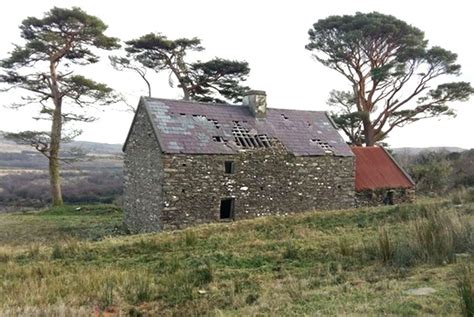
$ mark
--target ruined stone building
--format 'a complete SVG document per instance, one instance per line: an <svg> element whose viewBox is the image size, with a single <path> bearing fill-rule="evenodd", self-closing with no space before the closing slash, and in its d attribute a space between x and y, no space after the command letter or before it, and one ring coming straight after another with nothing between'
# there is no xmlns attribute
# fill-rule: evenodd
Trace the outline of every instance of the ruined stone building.
<svg viewBox="0 0 474 317"><path fill-rule="evenodd" d="M194 224L242 219L315 210L343 208L355 206L355 185L354 154L339 134L327 113L320 111L305 111L267 108L265 92L251 91L244 99L243 105L227 105L149 98L142 97L124 147L125 157L125 177L124 200L125 223L132 232L142 232L181 228Z"/></svg>

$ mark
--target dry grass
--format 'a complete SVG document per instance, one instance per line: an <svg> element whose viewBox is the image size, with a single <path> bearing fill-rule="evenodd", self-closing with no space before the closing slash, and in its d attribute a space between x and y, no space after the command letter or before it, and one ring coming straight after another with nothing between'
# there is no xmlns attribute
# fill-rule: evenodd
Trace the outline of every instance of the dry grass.
<svg viewBox="0 0 474 317"><path fill-rule="evenodd" d="M455 253L472 251L469 225L473 220L474 205L467 204L459 208L444 202L425 202L421 204L319 213L307 213L284 217L270 217L227 224L206 225L180 231L130 236L117 236L121 215L107 207L88 207L79 212L72 208L33 214L0 215L0 309L6 315L61 316L66 315L89 316L93 313L107 312L112 315L215 315L219 316L264 315L342 315L347 314L372 315L461 314ZM406 295L406 289L431 286L437 292L427 296ZM450 237L448 243L438 243L436 239ZM435 239L427 239L430 233Z"/></svg>

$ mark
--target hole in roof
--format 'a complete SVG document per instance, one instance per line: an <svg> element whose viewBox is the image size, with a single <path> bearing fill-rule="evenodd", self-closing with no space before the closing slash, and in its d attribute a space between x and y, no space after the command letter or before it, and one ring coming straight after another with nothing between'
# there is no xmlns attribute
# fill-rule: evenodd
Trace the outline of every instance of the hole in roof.
<svg viewBox="0 0 474 317"><path fill-rule="evenodd" d="M184 113L180 113L181 116L186 116L186 114Z"/></svg>
<svg viewBox="0 0 474 317"><path fill-rule="evenodd" d="M334 153L332 145L331 145L327 142L320 139L310 139L311 143L316 145L322 148L326 154L332 154Z"/></svg>
<svg viewBox="0 0 474 317"><path fill-rule="evenodd" d="M281 115L284 120L288 120L289 119L285 114L281 114Z"/></svg>
<svg viewBox="0 0 474 317"><path fill-rule="evenodd" d="M214 142L222 143L226 143L227 142L223 137L219 136L213 136L212 138Z"/></svg>
<svg viewBox="0 0 474 317"><path fill-rule="evenodd" d="M220 125L218 121L219 120L214 119L210 119L208 118L207 120L212 123L213 123L216 128L217 129L221 128L220 127Z"/></svg>
<svg viewBox="0 0 474 317"><path fill-rule="evenodd" d="M266 134L251 134L249 130L241 125L238 121L233 121L234 125L232 131L236 145L243 148L256 148L271 147L272 143Z"/></svg>

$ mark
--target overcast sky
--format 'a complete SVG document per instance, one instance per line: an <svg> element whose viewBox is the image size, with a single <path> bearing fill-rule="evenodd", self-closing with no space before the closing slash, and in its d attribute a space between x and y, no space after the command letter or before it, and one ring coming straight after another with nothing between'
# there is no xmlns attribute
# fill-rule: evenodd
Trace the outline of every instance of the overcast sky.
<svg viewBox="0 0 474 317"><path fill-rule="evenodd" d="M203 60L216 57L249 61L251 72L247 85L254 89L266 90L269 107L314 110L328 110L326 103L330 89L348 89L347 83L336 72L317 63L304 48L308 41L307 32L314 22L330 15L350 14L375 11L393 15L423 30L431 45L441 46L458 54L458 61L462 66L462 75L459 80L474 82L474 67L472 35L474 21L469 1L338 1L202 1L160 1L132 1L16 0L8 3L2 10L0 21L0 58L4 58L12 48L12 43L21 43L18 26L26 16L42 17L44 12L55 6L62 7L79 6L88 13L100 17L109 27L106 34L125 40L133 39L150 32L160 32L171 38L195 36L201 38L206 49L199 57ZM455 146L474 149L474 100L466 102L452 105L457 111L457 117L452 119L432 119L395 130L387 141L393 147ZM129 128L133 114L115 110L93 114L101 117L97 122L77 126L85 131L78 139L111 143L123 143ZM144 83L134 73L123 73L114 71L105 59L99 64L83 68L81 72L106 83L125 95L130 102L136 104L140 95L146 94ZM0 108L0 131L16 131L28 129L47 129L48 125L30 119L36 112L32 109L14 110ZM153 97L181 98L180 90L168 88L166 75L158 76L152 73ZM10 93L0 93L0 106L10 105L15 96Z"/></svg>

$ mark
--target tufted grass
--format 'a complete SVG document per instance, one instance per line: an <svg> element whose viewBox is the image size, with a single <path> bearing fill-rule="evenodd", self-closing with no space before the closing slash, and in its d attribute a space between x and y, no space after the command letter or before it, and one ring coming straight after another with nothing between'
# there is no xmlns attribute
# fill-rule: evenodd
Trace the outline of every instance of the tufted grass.
<svg viewBox="0 0 474 317"><path fill-rule="evenodd" d="M463 312L459 288L459 258L470 264L473 245L470 227L474 220L474 207L472 203L426 200L418 204L326 212L312 212L284 217L272 217L222 224L210 224L178 231L154 234L126 235L121 225L121 212L113 206L82 206L80 210L73 206L33 213L0 215L0 315L88 316L92 314L127 315L205 315L228 316L257 315L422 315L433 314L458 315ZM437 292L424 296L407 295L406 289L432 286Z"/></svg>

